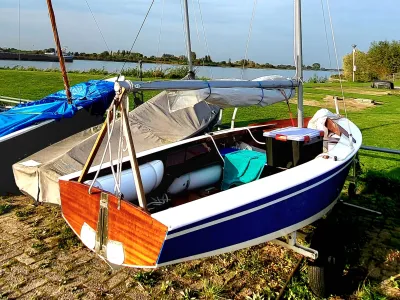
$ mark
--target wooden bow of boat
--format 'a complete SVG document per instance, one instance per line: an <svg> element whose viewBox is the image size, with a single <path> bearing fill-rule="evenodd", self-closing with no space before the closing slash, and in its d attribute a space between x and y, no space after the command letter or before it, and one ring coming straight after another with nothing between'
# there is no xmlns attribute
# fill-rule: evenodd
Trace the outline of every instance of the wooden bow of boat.
<svg viewBox="0 0 400 300"><path fill-rule="evenodd" d="M65 220L86 246L104 259L112 263L119 265L126 265L147 267L151 267L155 266L165 238L167 230L166 226L151 217L151 215L126 201L121 201L115 195L93 188L90 194L88 192L88 186L74 181L66 181L60 180L60 192L62 200L62 213Z"/></svg>

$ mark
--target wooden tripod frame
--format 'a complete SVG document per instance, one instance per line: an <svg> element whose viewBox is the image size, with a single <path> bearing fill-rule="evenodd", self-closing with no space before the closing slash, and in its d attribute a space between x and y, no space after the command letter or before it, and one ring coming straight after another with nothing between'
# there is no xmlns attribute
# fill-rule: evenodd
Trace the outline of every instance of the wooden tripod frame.
<svg viewBox="0 0 400 300"><path fill-rule="evenodd" d="M115 97L110 106L110 108L107 112L107 116L104 122L87 160L85 164L81 174L78 180L79 183L82 183L88 172L99 149L107 131L108 125L113 117L111 113L112 109L120 109L121 113L121 126L123 126L123 134L126 140L134 181L136 188L140 207L147 211L147 204L144 191L142 182L135 150L131 131L129 125L128 117L126 108L124 103L127 97L125 88L121 88L121 90L117 92Z"/></svg>

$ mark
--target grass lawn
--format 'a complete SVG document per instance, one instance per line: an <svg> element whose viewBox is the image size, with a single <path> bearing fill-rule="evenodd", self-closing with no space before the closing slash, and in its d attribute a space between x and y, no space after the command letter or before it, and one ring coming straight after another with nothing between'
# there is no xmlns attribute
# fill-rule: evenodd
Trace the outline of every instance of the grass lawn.
<svg viewBox="0 0 400 300"><path fill-rule="evenodd" d="M357 110L349 109L348 116L362 131L364 145L396 149L400 149L400 92L371 89L369 83L350 83L344 82L345 98L366 98L380 102L382 105ZM38 99L63 88L61 73L55 72L24 71L8 70L0 70L0 96L19 97L27 99ZM249 123L289 117L286 104L281 103L266 108L252 107L239 109L236 119L237 126L243 126ZM384 171L388 175L400 178L400 156L366 151L360 151L360 159L364 169ZM305 95L305 101L312 101L314 106L304 105L305 116L312 116L319 108L324 106L322 99L328 95L334 95L341 96L339 83L306 83L304 91ZM92 79L102 79L104 75L98 75L71 73L69 77L71 85ZM223 123L229 124L233 109L225 109ZM151 98L157 92L145 92L145 100ZM296 115L297 109L295 104L291 104L291 111ZM341 106L341 114L345 113Z"/></svg>

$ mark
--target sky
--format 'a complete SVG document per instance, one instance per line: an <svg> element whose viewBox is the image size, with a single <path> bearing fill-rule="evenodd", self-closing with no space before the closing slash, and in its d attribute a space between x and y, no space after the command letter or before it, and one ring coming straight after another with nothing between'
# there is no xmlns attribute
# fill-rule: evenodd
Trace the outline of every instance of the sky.
<svg viewBox="0 0 400 300"><path fill-rule="evenodd" d="M293 64L293 0L188 0L190 17L192 48L200 58L207 54L214 60L239 60L245 57L247 40L254 3L257 2L248 50L248 59L261 63L284 64ZM52 0L62 47L67 45L68 51L93 53L108 50L129 50L152 0ZM367 51L371 42L377 40L400 40L400 6L397 0L329 0L339 59L344 55L351 52L353 43L362 51ZM24 49L42 49L54 47L54 41L45 0L0 0L0 47L12 47ZM183 24L181 0L155 0L146 22L133 50L148 56L166 53L177 55L186 54ZM332 67L336 64L328 14L326 7L326 0L322 0L325 5L325 13L331 59L329 59L321 0L304 0L302 3L304 64L310 65L316 62L327 68ZM88 3L104 36L105 44L88 7ZM199 2L204 23L205 36L199 10ZM204 36L207 41L209 53L206 48Z"/></svg>

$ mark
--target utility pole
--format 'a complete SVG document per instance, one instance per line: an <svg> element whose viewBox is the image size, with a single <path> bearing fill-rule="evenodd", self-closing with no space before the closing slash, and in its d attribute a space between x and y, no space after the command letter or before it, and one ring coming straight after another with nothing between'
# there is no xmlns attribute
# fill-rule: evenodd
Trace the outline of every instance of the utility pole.
<svg viewBox="0 0 400 300"><path fill-rule="evenodd" d="M303 70L302 47L302 32L301 9L301 0L295 0L295 49L296 65L298 88L298 107L297 111L298 123L298 127L302 128L304 126L303 113Z"/></svg>
<svg viewBox="0 0 400 300"><path fill-rule="evenodd" d="M353 49L353 82L355 82L355 72L356 72L355 57L356 49L357 45L354 44L352 45Z"/></svg>

